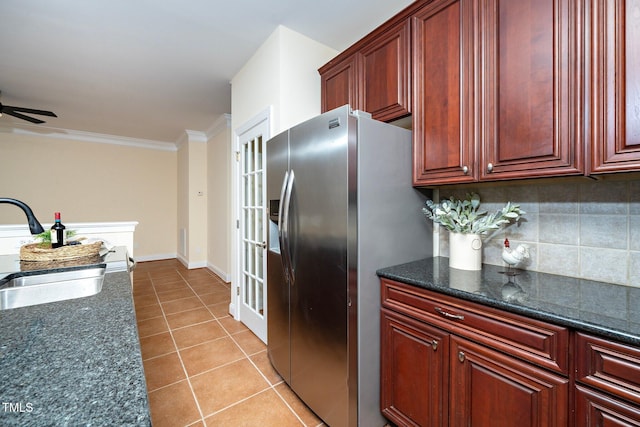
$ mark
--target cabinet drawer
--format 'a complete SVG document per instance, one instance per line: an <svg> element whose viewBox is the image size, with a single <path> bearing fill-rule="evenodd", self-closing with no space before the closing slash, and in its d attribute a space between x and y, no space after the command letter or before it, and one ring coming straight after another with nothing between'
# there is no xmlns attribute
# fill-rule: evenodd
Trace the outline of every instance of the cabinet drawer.
<svg viewBox="0 0 640 427"><path fill-rule="evenodd" d="M640 405L640 349L632 346L616 343L600 338L577 332L576 337L577 351L576 380L591 386L636 403Z"/></svg>
<svg viewBox="0 0 640 427"><path fill-rule="evenodd" d="M466 301L413 286L385 279L382 279L382 306L404 314L491 347L510 355L514 356L566 375L568 374L569 358L569 331L565 328Z"/></svg>
<svg viewBox="0 0 640 427"><path fill-rule="evenodd" d="M640 407L598 392L586 387L576 385L576 421L575 425L581 427L599 427L604 425L608 427L619 427L640 426Z"/></svg>

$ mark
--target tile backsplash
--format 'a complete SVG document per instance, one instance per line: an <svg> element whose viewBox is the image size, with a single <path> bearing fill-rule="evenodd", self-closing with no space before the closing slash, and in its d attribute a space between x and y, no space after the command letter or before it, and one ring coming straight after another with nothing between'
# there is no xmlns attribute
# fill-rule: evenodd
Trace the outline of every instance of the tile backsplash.
<svg viewBox="0 0 640 427"><path fill-rule="evenodd" d="M520 204L526 214L519 224L503 229L484 239L483 262L496 265L505 265L501 258L504 237L509 238L513 248L519 244L528 244L531 257L525 268L543 272L631 286L640 287L640 180L621 181L604 179L600 181L575 181L518 185L500 185L457 188L440 187L439 196L441 200L453 196L458 198L465 197L466 193L474 191L481 196L481 209L491 212L501 209L507 201ZM439 245L439 255L448 256L448 232L442 228L434 227L435 237Z"/></svg>

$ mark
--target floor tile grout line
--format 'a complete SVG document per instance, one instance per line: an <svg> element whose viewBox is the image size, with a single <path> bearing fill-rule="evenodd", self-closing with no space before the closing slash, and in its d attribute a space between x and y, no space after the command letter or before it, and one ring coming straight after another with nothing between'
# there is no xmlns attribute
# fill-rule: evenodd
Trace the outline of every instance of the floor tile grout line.
<svg viewBox="0 0 640 427"><path fill-rule="evenodd" d="M201 303L203 304L205 308L226 334L231 337L230 333L218 319L218 317L211 310L208 305L204 304L204 302L201 298L200 295L195 292L186 278L178 271L178 275L183 278L187 285L196 296ZM198 405L199 410L201 414L201 419L204 424L207 425L204 414L199 405L198 400L190 380L190 378L187 373L190 388L193 395L194 399ZM207 417L211 416L210 413ZM232 339L235 342L236 341Z"/></svg>
<svg viewBox="0 0 640 427"><path fill-rule="evenodd" d="M206 417L210 417L217 413L219 413L236 405L269 389L273 389L276 393L284 402L286 406L303 425L305 424L293 409L277 392L269 380L253 361L244 349L222 323L218 319L216 315L209 309L209 306L205 305L207 309L220 325L234 343L241 351L249 362L257 371L265 381L268 386L260 392L234 403L211 414ZM187 284L191 287L188 281ZM205 422L203 417L203 422ZM199 294L198 297L200 299Z"/></svg>
<svg viewBox="0 0 640 427"><path fill-rule="evenodd" d="M167 324L171 338L176 349L177 354L186 377L186 379L200 415L201 421L206 425L205 417L190 379L198 374L191 376L190 376L183 361L182 356L174 337L173 330L169 324L168 320L166 318L166 314L164 309L158 298L165 321ZM250 362L252 361L247 357L244 351L231 336L229 332L219 320L217 316L213 313L207 304L201 299L199 294L195 292L195 291L187 279L176 269L177 274L181 277L183 281L186 285L194 294L224 331L240 349ZM152 283L153 287L157 297L157 291ZM198 322L202 324L206 322ZM268 380L266 384L269 384ZM197 345L203 344L201 343ZM243 359L241 358L237 360ZM205 373L203 372L199 374Z"/></svg>
<svg viewBox="0 0 640 427"><path fill-rule="evenodd" d="M283 381L275 385L270 386L276 394L280 399L295 416L301 423L303 426L307 427L307 425L304 421L300 416L287 401L278 391L275 386L283 383L286 384L286 383L283 379Z"/></svg>
<svg viewBox="0 0 640 427"><path fill-rule="evenodd" d="M177 328L171 328L168 321L167 316L161 302L159 300L157 290L152 282L154 294L162 312L162 316L158 316L148 319L153 319L162 317L168 328L175 350L179 357L180 362L191 392L200 413L202 419L194 421L186 426L192 426L201 422L206 425L205 417L199 404L191 383L191 379L216 369L220 369L230 364L235 363L246 358L258 372L266 382L266 388L252 395L237 401L207 416L208 417L221 412L225 410L271 389L274 391L279 398L294 415L302 425L307 426L300 416L287 401L278 391L276 387L284 383L283 379L273 385L266 376L260 369L251 357L267 350L262 350L250 354L240 345L238 340L234 336L239 332L233 333L219 320L222 318L233 316L227 315L219 317L212 311L209 305L205 304L200 295L195 290L187 278L176 268L170 268L177 273L182 279L183 286L186 282L187 287L191 290L211 315L214 319L184 326ZM180 354L181 351L206 343L213 342L225 337L221 337L211 340L204 341L194 345L179 349L172 332L182 329L212 321L215 320L220 326L224 332L241 351L244 356L219 366L190 376L187 371ZM184 379L156 389L155 391L165 388L184 380ZM211 276L217 278L214 273L206 272ZM148 335L148 337L158 335L167 331L160 332L162 333ZM183 311L170 314L182 313L190 310L183 310ZM147 277L153 281L150 274L147 273ZM226 288L229 292L231 288ZM316 425L324 425L320 423ZM144 360L151 360L152 358Z"/></svg>
<svg viewBox="0 0 640 427"><path fill-rule="evenodd" d="M178 352L191 349L203 344L209 344L216 341L227 338L223 336L218 338L210 340L204 341L200 343L188 346L181 348L176 347L174 350L168 353L165 353L157 355L144 359L145 360L151 360L156 359L160 357L166 356L174 352ZM156 334L156 335L160 335L161 334ZM166 333L168 332L164 332L162 333ZM175 345L175 340L174 343Z"/></svg>
<svg viewBox="0 0 640 427"><path fill-rule="evenodd" d="M196 296L204 306L214 319L219 324L222 329L232 341L241 351L245 356L229 363L234 363L245 358L251 363L251 359L249 358L244 350L237 342L232 336L229 330L219 321L218 317L210 308L200 297L200 295L195 292L191 285L185 277L178 271L178 273L186 282L188 287L193 291ZM231 405L229 405L221 410L227 409L239 403L241 401L237 401ZM204 413L203 414L201 410L202 416L202 422L206 425ZM216 368L202 372L193 376L201 375ZM192 387L191 389L195 399L197 402L197 398L194 391ZM207 417L214 415L212 414L208 414ZM189 381L190 387L192 383ZM268 380L266 384L270 384Z"/></svg>
<svg viewBox="0 0 640 427"><path fill-rule="evenodd" d="M168 332L169 329L176 330L180 330L199 325L209 322L217 321L217 322L223 330L224 332L229 333L219 321L220 318L215 316L210 311L208 312L214 316L214 318L200 322L193 323L188 325L172 328L167 324L168 329L155 333L143 336L138 335L140 339L146 338L163 334ZM161 318L165 320L164 316L154 316L154 317L137 321L137 323L155 319L159 319ZM183 310L185 311L170 314L170 315L188 312L189 311L193 311L198 309L193 309L191 310ZM231 316L224 316L221 318L230 317ZM208 341L213 341L212 339Z"/></svg>
<svg viewBox="0 0 640 427"><path fill-rule="evenodd" d="M176 350L176 353L184 373L195 404L201 420L195 420L194 423L198 421L202 421L204 424L204 415L194 391L193 386L189 378L189 373L188 373L180 352L174 337L173 332L168 321L164 310L160 303L161 310L163 314L164 319L167 325L171 339ZM152 278L152 286L154 287L154 291L156 291L154 283ZM156 292L156 297L158 298L158 302L160 302L158 297Z"/></svg>
<svg viewBox="0 0 640 427"><path fill-rule="evenodd" d="M280 394L275 388L275 385L271 383L264 373L261 371L248 354L236 340L231 335L231 338L234 342L241 350L249 361L263 378L269 386L284 403L286 406L294 415L301 423L303 426L307 426L297 413ZM278 383L284 382L284 380Z"/></svg>
<svg viewBox="0 0 640 427"><path fill-rule="evenodd" d="M237 405L247 401L259 395L269 391L271 389L273 389L273 386L269 386L253 394L239 400L225 407L217 410L206 417L211 417ZM304 426L305 424L295 412L290 408L288 404L287 406Z"/></svg>

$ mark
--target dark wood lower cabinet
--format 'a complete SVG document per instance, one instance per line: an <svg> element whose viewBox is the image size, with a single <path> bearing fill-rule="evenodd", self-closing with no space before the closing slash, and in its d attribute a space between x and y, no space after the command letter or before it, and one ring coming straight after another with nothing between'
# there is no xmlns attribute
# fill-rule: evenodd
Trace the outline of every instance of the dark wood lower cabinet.
<svg viewBox="0 0 640 427"><path fill-rule="evenodd" d="M640 408L636 406L580 385L576 386L576 426L581 427L640 427Z"/></svg>
<svg viewBox="0 0 640 427"><path fill-rule="evenodd" d="M396 426L514 427L640 427L640 348L468 301L384 278L382 282L381 337L381 411Z"/></svg>
<svg viewBox="0 0 640 427"><path fill-rule="evenodd" d="M527 427L568 426L568 407L569 383L568 379L491 349L456 336L452 336L450 358L450 397L449 426L500 427Z"/></svg>
<svg viewBox="0 0 640 427"><path fill-rule="evenodd" d="M576 359L576 427L610 427L633 426L640 427L640 348L615 342L599 337L584 333L575 333Z"/></svg>
<svg viewBox="0 0 640 427"><path fill-rule="evenodd" d="M446 392L448 385L446 378L449 349L449 337L447 333L437 328L430 327L405 316L383 309L381 321L382 327L382 378L381 401L384 415L398 425L415 426L446 426L447 419L445 415L447 408Z"/></svg>
<svg viewBox="0 0 640 427"><path fill-rule="evenodd" d="M527 427L566 426L568 421L568 379L532 365L400 314L384 309L382 313L382 378L381 401L383 414L398 426L461 426L488 427Z"/></svg>

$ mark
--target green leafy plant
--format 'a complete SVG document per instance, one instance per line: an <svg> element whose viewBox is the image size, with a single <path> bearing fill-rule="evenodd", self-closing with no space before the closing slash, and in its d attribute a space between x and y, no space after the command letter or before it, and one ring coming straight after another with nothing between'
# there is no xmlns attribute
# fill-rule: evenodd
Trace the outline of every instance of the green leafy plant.
<svg viewBox="0 0 640 427"><path fill-rule="evenodd" d="M44 232L39 234L35 235L35 238L39 240L40 244L43 246L50 245L51 243L51 230L45 230ZM74 236L76 235L76 231L74 230L65 230L67 239L69 239Z"/></svg>
<svg viewBox="0 0 640 427"><path fill-rule="evenodd" d="M430 200L426 201L427 208L423 208L423 212L427 218L432 220L436 223L440 224L450 231L455 232L469 234L484 234L491 230L496 230L507 224L517 222L526 212L520 209L519 205L508 202L501 210L490 214L486 211L479 210L480 204L480 196L475 193L468 193L464 200L457 200L452 197L437 204Z"/></svg>

